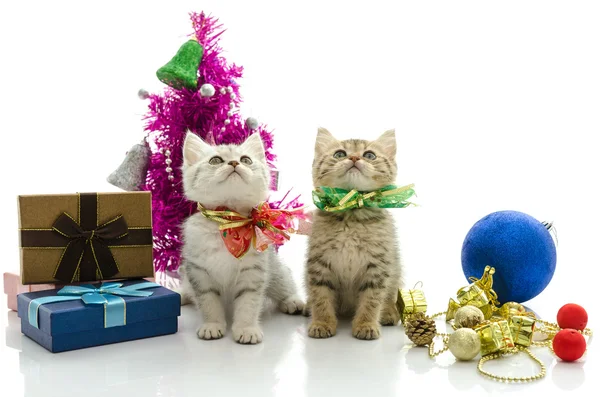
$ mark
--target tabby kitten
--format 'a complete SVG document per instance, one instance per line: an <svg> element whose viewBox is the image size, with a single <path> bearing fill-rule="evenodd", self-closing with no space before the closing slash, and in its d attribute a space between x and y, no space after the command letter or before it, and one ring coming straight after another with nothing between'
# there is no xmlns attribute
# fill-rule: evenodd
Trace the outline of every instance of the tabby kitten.
<svg viewBox="0 0 600 397"><path fill-rule="evenodd" d="M187 218L183 225L182 274L182 295L190 298L201 312L204 320L197 332L199 339L221 339L226 333L226 308L233 307L232 333L235 341L245 344L260 343L264 337L259 323L259 319L265 298L270 298L276 302L280 311L291 314L300 313L305 305L299 297L290 270L282 264L272 246L267 251L260 253L252 249L239 259L232 255L226 247L219 230L219 224L206 218L199 212ZM199 203L210 211L222 206L248 217L252 208L267 199L269 191L269 171L260 134L256 133L247 138L241 145L210 146L192 133L187 133L183 149L183 185L186 198Z"/></svg>
<svg viewBox="0 0 600 397"><path fill-rule="evenodd" d="M401 281L401 267L396 238L396 233L392 217L386 210L377 208L361 208L332 213L316 210L309 242L307 266L305 276L308 298L307 313L313 316L308 331L309 336L315 338L327 338L336 334L337 316L352 316L352 335L359 339L377 339L380 335L380 325L395 325L400 318L395 304ZM359 191L372 191L394 183L397 174L396 155L396 140L394 130L387 131L374 141L352 139L339 141L326 129L320 128L317 135L312 173L314 187L326 186Z"/></svg>

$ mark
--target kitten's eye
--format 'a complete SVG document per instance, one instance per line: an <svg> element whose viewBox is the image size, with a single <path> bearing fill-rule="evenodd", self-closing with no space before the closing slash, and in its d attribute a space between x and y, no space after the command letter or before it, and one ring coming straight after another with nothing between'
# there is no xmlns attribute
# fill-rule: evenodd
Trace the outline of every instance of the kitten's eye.
<svg viewBox="0 0 600 397"><path fill-rule="evenodd" d="M253 163L251 159L249 158L251 157L246 156L242 156L240 160L243 163L247 165L251 165Z"/></svg>
<svg viewBox="0 0 600 397"><path fill-rule="evenodd" d="M363 155L363 157L369 160L374 160L378 157L371 151L366 151Z"/></svg>
<svg viewBox="0 0 600 397"><path fill-rule="evenodd" d="M209 160L209 164L214 165L218 165L224 162L224 161L221 157L217 156L213 157Z"/></svg>
<svg viewBox="0 0 600 397"><path fill-rule="evenodd" d="M334 153L333 157L337 159L345 158L347 155L345 151L341 150L339 150Z"/></svg>

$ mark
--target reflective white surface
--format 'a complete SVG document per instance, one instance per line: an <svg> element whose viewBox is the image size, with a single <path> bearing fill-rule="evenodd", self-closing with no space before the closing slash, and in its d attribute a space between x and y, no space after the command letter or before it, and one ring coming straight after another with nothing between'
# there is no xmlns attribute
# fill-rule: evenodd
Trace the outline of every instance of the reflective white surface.
<svg viewBox="0 0 600 397"><path fill-rule="evenodd" d="M195 332L200 320L193 306L183 306L179 332L173 335L56 354L50 353L20 333L19 320L15 312L5 312L2 317L3 326L0 331L4 334L0 358L4 388L11 391L10 396L62 396L69 395L104 396L110 395L151 396L319 396L323 395L356 396L397 396L421 390L450 394L480 394L484 392L530 393L551 392L591 392L597 384L598 370L598 351L592 344L583 359L575 363L562 363L545 348L533 349L548 368L548 375L543 380L528 384L505 384L483 378L476 370L477 359L470 362L456 362L449 351L432 360L425 349L412 347L401 326L383 328L381 340L361 341L351 337L349 321L341 320L337 336L327 340L315 340L307 337L306 332L309 319L299 316L288 316L268 309L263 318L264 343L254 346L237 345L231 338L231 334L218 341L202 341L196 338ZM463 285L460 277L447 288L440 287L444 281L424 277L424 290L432 312L444 309L451 292ZM528 376L537 369L523 354L487 364L489 369L501 375ZM297 237L282 252L298 277L306 237ZM549 320L558 308L551 297L527 304L539 315ZM437 321L442 330L446 327L443 321ZM553 286L561 281L553 280Z"/></svg>

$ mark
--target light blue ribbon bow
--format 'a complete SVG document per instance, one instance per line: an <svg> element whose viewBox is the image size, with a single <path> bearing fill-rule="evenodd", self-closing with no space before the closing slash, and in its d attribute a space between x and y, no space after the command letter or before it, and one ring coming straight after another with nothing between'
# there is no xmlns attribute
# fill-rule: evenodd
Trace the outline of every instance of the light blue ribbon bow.
<svg viewBox="0 0 600 397"><path fill-rule="evenodd" d="M144 289L161 286L151 282L139 283L122 288L123 283L113 282L103 283L98 289L89 284L77 286L65 286L57 292L57 296L51 296L34 299L30 301L28 308L28 319L30 324L38 329L38 311L40 306L44 304L77 300L81 299L86 304L102 304L104 307L104 328L126 325L126 304L124 299L119 296L144 297L152 295L152 291L141 291Z"/></svg>

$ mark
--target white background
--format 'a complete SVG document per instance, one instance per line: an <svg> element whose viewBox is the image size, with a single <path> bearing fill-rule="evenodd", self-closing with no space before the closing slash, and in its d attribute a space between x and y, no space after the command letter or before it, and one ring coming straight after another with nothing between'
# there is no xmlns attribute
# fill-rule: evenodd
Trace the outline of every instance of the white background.
<svg viewBox="0 0 600 397"><path fill-rule="evenodd" d="M155 93L164 87L155 77L156 69L168 61L191 31L188 12L204 10L218 17L227 29L220 42L228 60L244 66L242 89L244 115L254 115L274 129L282 189L293 188L310 201L310 169L317 126L324 126L340 138L374 138L390 127L397 129L399 184L415 183L421 208L399 210L400 242L410 284L422 279L432 311L443 310L449 296L465 283L460 266L460 246L471 225L488 213L506 209L522 211L538 219L555 221L559 238L557 270L549 287L528 305L550 321L563 303L577 302L588 308L592 328L597 323L597 249L600 240L598 135L600 124L600 3L593 1L502 1L341 2L207 1L138 1L3 1L0 6L0 108L4 172L0 210L1 271L19 271L16 195L117 190L105 181L131 145L142 140L146 103L136 96L140 87ZM20 396L24 387L16 350L0 345L3 387ZM585 362L576 364L579 390L591 387L593 356L589 351ZM301 237L283 252L300 275L305 241ZM0 320L10 334L18 325L9 312ZM538 388L514 390L559 390L561 385L545 379ZM399 383L404 394L417 385Z"/></svg>

